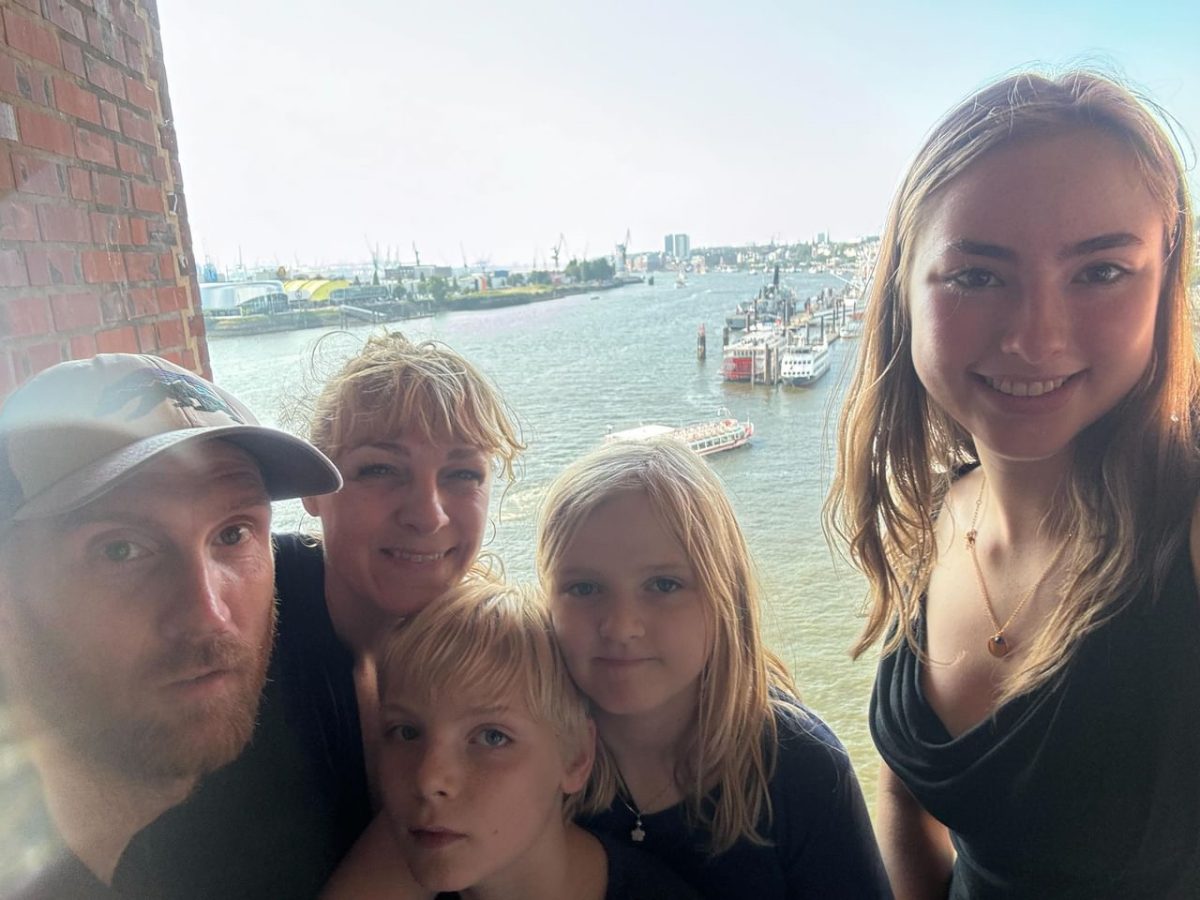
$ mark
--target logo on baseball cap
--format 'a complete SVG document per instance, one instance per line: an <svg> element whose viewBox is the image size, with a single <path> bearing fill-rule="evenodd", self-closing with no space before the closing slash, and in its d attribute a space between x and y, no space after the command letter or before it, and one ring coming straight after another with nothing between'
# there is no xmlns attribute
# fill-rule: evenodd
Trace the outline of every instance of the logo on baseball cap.
<svg viewBox="0 0 1200 900"><path fill-rule="evenodd" d="M0 409L0 523L60 514L82 507L122 482L157 455L192 443L221 438L240 447L258 462L270 498L283 499L328 493L341 488L341 478L335 466L310 443L276 429L261 426L249 409L228 392L182 368L155 356L103 353L91 359L61 363L42 372L18 388Z"/></svg>

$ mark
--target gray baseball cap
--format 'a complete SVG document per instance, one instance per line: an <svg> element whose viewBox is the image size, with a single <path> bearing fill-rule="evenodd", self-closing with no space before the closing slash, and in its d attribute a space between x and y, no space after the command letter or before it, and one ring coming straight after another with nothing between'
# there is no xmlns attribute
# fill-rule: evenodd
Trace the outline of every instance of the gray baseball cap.
<svg viewBox="0 0 1200 900"><path fill-rule="evenodd" d="M248 408L227 391L166 360L148 355L102 354L90 359L57 364L19 386L0 409L0 523L58 515L84 506L114 488L159 454L193 443L220 438L233 443L253 457L260 468L268 494L274 500L336 492L343 483L336 467L310 443L277 429L261 426Z"/></svg>

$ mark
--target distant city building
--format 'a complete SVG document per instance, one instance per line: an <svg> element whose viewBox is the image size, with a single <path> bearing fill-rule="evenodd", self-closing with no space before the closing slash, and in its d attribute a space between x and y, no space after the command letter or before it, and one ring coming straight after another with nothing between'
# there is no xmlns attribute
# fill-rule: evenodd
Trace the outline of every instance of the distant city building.
<svg viewBox="0 0 1200 900"><path fill-rule="evenodd" d="M687 234L678 233L676 234L666 235L664 239L664 256L682 260L687 259L690 254L690 240Z"/></svg>
<svg viewBox="0 0 1200 900"><path fill-rule="evenodd" d="M396 281L417 280L423 277L431 277L437 273L437 267L430 265L415 266L411 265L400 265L400 266L384 268L384 279Z"/></svg>

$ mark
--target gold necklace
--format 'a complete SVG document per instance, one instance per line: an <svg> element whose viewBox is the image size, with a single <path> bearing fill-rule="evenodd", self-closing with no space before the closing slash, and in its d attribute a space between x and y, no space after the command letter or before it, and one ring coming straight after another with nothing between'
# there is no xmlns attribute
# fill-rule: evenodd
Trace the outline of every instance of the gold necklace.
<svg viewBox="0 0 1200 900"><path fill-rule="evenodd" d="M970 528L965 535L966 545L973 563L981 595L989 618L994 630L987 643L987 649L994 657L1001 658L1006 657L1012 650L1011 642L1005 637L1005 632L1023 608L1037 593L1060 560L1073 534L1068 533L1045 569L1035 583L1021 598L1006 621L1002 626L996 616L976 550L977 534L977 523L986 485L986 475L981 472L981 487L975 506Z"/></svg>

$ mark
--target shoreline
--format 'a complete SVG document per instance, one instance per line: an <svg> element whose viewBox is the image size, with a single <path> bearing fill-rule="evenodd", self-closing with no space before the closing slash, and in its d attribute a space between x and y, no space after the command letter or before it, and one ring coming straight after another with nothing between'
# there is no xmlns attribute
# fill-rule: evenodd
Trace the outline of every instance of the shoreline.
<svg viewBox="0 0 1200 900"><path fill-rule="evenodd" d="M431 309L414 314L390 315L384 310L371 311L353 307L353 313L345 313L341 307L303 310L250 316L204 316L207 338L236 337L320 328L345 328L352 324L378 324L424 318L444 312L489 310L552 300L565 297L612 290L644 282L640 280L584 284L539 291L512 291L466 294L430 304ZM367 318L374 311L379 317Z"/></svg>

